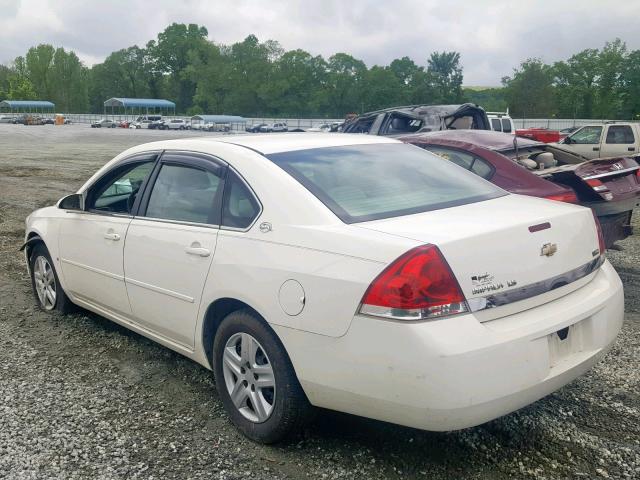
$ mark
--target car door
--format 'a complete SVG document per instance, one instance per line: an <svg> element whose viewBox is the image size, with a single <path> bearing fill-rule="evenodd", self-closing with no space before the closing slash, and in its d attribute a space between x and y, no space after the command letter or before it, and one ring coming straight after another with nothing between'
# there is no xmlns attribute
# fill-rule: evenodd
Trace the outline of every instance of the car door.
<svg viewBox="0 0 640 480"><path fill-rule="evenodd" d="M215 252L219 228L226 165L219 160L209 156L195 153L165 152L158 164L143 197L139 213L132 221L128 229L124 254L124 266L127 291L131 305L134 322L164 338L189 348L193 348L195 329L203 287Z"/></svg>
<svg viewBox="0 0 640 480"><path fill-rule="evenodd" d="M636 146L638 140L635 135L631 125L622 125L608 124L605 131L604 140L601 146L600 157L614 157L634 155L637 150Z"/></svg>
<svg viewBox="0 0 640 480"><path fill-rule="evenodd" d="M600 151L603 126L597 125L592 125L583 127L567 137L563 143L564 147L578 154L590 159L599 158L601 155Z"/></svg>
<svg viewBox="0 0 640 480"><path fill-rule="evenodd" d="M131 310L124 281L123 252L127 230L132 219L131 214L138 200L138 194L147 182L158 155L157 152L134 156L121 162L95 182L86 192L84 211L67 211L61 221L58 239L62 274L65 282L65 289L76 298L124 316L130 316Z"/></svg>

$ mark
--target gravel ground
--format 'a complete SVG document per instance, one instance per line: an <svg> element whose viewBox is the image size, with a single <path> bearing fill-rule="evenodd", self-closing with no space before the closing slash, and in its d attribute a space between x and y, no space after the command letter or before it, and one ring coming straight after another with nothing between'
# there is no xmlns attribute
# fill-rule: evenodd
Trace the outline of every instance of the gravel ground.
<svg viewBox="0 0 640 480"><path fill-rule="evenodd" d="M84 125L29 127L0 124L0 478L128 479L245 478L435 478L439 479L568 478L640 478L640 236L619 243L624 249L607 253L625 283L627 315L623 330L611 352L589 374L531 406L479 427L451 433L424 432L332 412L320 412L314 424L287 444L269 447L253 444L231 428L215 390L210 371L94 314L82 312L66 317L44 314L35 307L22 257L18 252L24 232L24 218L34 209L51 203L76 189L101 165L127 147L156 139L185 137L190 133L91 129ZM639 211L635 214L635 226L640 232Z"/></svg>

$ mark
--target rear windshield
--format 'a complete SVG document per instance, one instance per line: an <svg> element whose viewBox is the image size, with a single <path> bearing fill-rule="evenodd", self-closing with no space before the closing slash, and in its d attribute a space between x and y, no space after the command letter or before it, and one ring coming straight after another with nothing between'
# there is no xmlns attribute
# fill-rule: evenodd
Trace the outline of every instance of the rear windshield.
<svg viewBox="0 0 640 480"><path fill-rule="evenodd" d="M289 173L320 200L345 223L354 223L412 214L482 201L505 195L504 191L460 167L418 147L404 144L376 144L322 148L288 152L268 155L269 159Z"/></svg>

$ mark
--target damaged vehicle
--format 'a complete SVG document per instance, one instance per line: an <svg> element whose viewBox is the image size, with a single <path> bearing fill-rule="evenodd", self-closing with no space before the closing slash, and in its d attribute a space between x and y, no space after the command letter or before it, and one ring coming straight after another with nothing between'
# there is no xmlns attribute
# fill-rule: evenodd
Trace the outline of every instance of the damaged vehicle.
<svg viewBox="0 0 640 480"><path fill-rule="evenodd" d="M491 125L486 113L480 106L469 103L459 105L419 105L390 108L367 113L361 115L346 121L341 129L342 133L364 133L372 135L395 136L406 134L446 130L491 130Z"/></svg>
<svg viewBox="0 0 640 480"><path fill-rule="evenodd" d="M631 219L634 208L640 200L640 167L634 159L626 157L618 157L590 160L573 152L563 149L561 145L552 145L497 132L461 131L445 131L410 135L398 138L406 143L417 145L450 160L497 185L511 192L579 204L591 208L600 220L607 249L611 248L617 240L621 240L632 234Z"/></svg>

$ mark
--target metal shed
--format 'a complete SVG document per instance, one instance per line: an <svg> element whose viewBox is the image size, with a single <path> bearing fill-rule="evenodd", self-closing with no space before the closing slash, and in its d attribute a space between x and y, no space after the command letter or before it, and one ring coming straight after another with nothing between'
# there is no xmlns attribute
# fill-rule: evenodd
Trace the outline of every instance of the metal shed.
<svg viewBox="0 0 640 480"><path fill-rule="evenodd" d="M246 124L247 120L241 116L227 115L206 115L196 115L191 117L191 129L204 129L204 126L208 124L213 125L229 125L229 130L236 126ZM214 127L212 130L223 130Z"/></svg>
<svg viewBox="0 0 640 480"><path fill-rule="evenodd" d="M159 110L162 114L164 111L167 115L172 111L175 116L176 103L163 99L126 98L112 98L104 101L104 113L107 114L107 107L111 107L111 114L114 115L115 113L134 114L150 113L155 114ZM116 108L119 110L116 112Z"/></svg>
<svg viewBox="0 0 640 480"><path fill-rule="evenodd" d="M14 113L53 113L55 108L55 104L49 101L19 100L4 100L0 102L0 111L4 111Z"/></svg>

